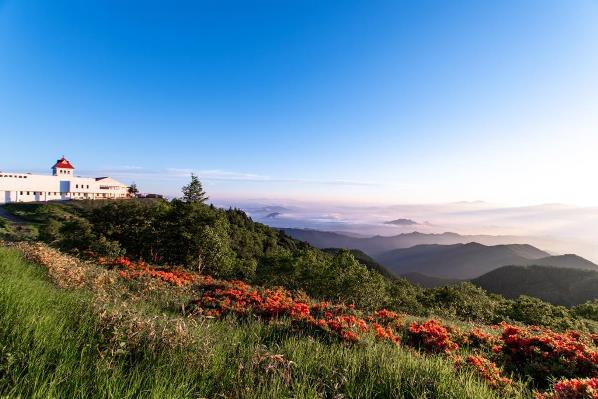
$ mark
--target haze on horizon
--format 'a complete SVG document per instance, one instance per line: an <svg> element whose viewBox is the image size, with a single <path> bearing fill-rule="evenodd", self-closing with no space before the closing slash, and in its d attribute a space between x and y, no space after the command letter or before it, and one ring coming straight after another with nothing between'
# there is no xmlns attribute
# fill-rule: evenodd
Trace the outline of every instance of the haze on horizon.
<svg viewBox="0 0 598 399"><path fill-rule="evenodd" d="M420 2L242 2L99 2L25 2L0 0L0 133L3 151L1 170L44 171L63 153L73 161L81 174L110 174L128 183L135 181L143 191L176 195L192 171L199 174L213 200L225 203L254 199L341 204L433 204L478 200L514 206L559 203L590 207L598 205L598 156L598 2L591 0L570 1Z"/></svg>

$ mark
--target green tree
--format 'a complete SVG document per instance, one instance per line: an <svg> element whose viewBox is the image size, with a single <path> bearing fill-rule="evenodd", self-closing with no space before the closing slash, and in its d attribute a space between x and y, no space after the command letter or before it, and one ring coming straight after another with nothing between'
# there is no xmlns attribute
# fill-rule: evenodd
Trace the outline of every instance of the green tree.
<svg viewBox="0 0 598 399"><path fill-rule="evenodd" d="M198 269L201 273L206 274L223 277L227 277L231 275L235 262L235 255L230 246L225 223L218 222L211 226L205 226L199 237L197 263Z"/></svg>
<svg viewBox="0 0 598 399"><path fill-rule="evenodd" d="M183 201L190 202L204 203L209 199L204 191L201 183L197 176L192 173L191 176L191 182L187 185L182 187L183 197Z"/></svg>
<svg viewBox="0 0 598 399"><path fill-rule="evenodd" d="M137 186L135 182L134 181L128 189L128 194L132 197L136 197L139 193L138 187Z"/></svg>

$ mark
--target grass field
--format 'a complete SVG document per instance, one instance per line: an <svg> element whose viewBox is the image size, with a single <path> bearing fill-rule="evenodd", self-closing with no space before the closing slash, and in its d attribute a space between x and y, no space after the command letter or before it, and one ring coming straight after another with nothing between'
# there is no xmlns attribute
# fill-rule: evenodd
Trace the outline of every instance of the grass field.
<svg viewBox="0 0 598 399"><path fill-rule="evenodd" d="M495 393L475 375L466 371L456 373L451 361L439 356L422 354L385 343L351 345L333 340L302 335L285 322L274 323L228 318L223 320L205 319L192 323L168 310L177 304L164 296L111 292L109 298L99 302L98 295L88 289L57 289L43 267L24 261L17 250L0 248L0 394L7 397L60 398L134 398L138 397L171 398L227 397L236 398L309 398L318 397L341 398L391 397L404 398L505 398L505 392ZM529 391L512 389L511 397L528 397Z"/></svg>

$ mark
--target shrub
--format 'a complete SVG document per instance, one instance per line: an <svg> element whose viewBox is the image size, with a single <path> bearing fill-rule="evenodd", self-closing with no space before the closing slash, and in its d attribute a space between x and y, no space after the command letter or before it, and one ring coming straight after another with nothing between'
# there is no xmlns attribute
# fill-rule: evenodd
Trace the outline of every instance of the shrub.
<svg viewBox="0 0 598 399"><path fill-rule="evenodd" d="M504 309L505 312L503 316L519 322L531 325L539 325L561 330L570 329L585 329L584 325L566 308L562 306L556 306L548 303L536 298L525 296L521 296L514 301L511 301L509 306Z"/></svg>
<svg viewBox="0 0 598 399"><path fill-rule="evenodd" d="M598 299L594 299L596 300L586 302L586 303L575 306L572 310L573 314L574 314L580 317L586 318L591 320L598 321Z"/></svg>

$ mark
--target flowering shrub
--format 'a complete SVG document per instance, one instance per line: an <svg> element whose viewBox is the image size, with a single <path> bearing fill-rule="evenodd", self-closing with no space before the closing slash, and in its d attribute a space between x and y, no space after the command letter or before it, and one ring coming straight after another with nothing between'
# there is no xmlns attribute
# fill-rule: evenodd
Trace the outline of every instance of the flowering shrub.
<svg viewBox="0 0 598 399"><path fill-rule="evenodd" d="M98 261L101 264L122 269L118 273L121 278L128 280L132 280L137 279L143 276L146 276L168 282L177 286L182 286L190 284L194 282L196 278L193 274L180 269L164 270L148 266L145 262L141 261L134 262L127 258L123 257L119 257L112 260L107 260L103 258L99 258Z"/></svg>
<svg viewBox="0 0 598 399"><path fill-rule="evenodd" d="M395 312L387 310L388 309L383 309L375 312L375 314L379 319L390 322L397 320L399 318L399 314Z"/></svg>
<svg viewBox="0 0 598 399"><path fill-rule="evenodd" d="M470 331L465 332L457 336L455 339L460 345L465 346L472 348L491 348L497 344L499 340L498 338L481 330L482 329L478 327L476 327Z"/></svg>
<svg viewBox="0 0 598 399"><path fill-rule="evenodd" d="M429 351L449 353L457 350L459 345L452 341L449 334L449 331L436 320L432 319L420 324L413 322L408 330L410 341L413 345Z"/></svg>
<svg viewBox="0 0 598 399"><path fill-rule="evenodd" d="M561 381L553 385L551 392L543 394L536 394L537 399L598 399L598 378L591 378L589 379L573 379Z"/></svg>
<svg viewBox="0 0 598 399"><path fill-rule="evenodd" d="M502 335L503 344L496 351L504 356L506 365L514 370L530 376L541 385L546 385L550 377L563 377L567 378L580 377L598 377L598 352L591 346L591 341L576 332L557 333L549 330L532 327L527 328L514 326L504 323Z"/></svg>
<svg viewBox="0 0 598 399"><path fill-rule="evenodd" d="M596 346L598 335L583 334L576 332L557 333L541 327L520 327L503 323L497 326L477 326L465 332L443 325L435 319L403 325L405 317L385 308L368 314L350 305L314 301L305 294L280 288L263 288L253 287L242 281L215 280L208 276L203 276L178 269L166 270L152 267L141 261L137 262L122 257L111 260L100 259L100 263L117 269L120 276L128 280L147 277L170 283L177 286L185 286L194 283L200 289L199 296L190 302L190 315L213 317L221 317L230 313L243 317L253 315L268 320L287 317L296 327L337 338L348 343L358 343L367 339L389 342L396 345L402 342L401 337L406 336L405 344L422 350L449 355L453 358L456 367L473 367L492 388L502 389L511 384L511 380L503 376L500 370L504 369L524 378L531 378L537 388L547 388L550 381L556 378L570 378L555 384L551 391L537 398L548 399L598 397L595 393L598 374L598 353Z"/></svg>
<svg viewBox="0 0 598 399"><path fill-rule="evenodd" d="M353 305L334 305L328 302L319 302L313 303L307 296L280 288L274 289L255 289L240 281L222 281L217 284L211 281L209 285L204 282L201 297L191 302L192 313L197 315L212 316L221 316L231 313L238 315L254 314L267 319L278 317L288 317L295 323L299 323L316 330L348 342L357 342L363 339L366 334L373 332L376 339L387 341L397 344L401 341L395 329L398 314L384 310L378 312L373 316L367 318L381 322L368 321L360 316Z"/></svg>
<svg viewBox="0 0 598 399"><path fill-rule="evenodd" d="M500 371L494 362L482 356L467 356L466 362L474 367L482 377L491 387L495 388L499 388L503 387L512 383L511 379L504 377L502 377Z"/></svg>

